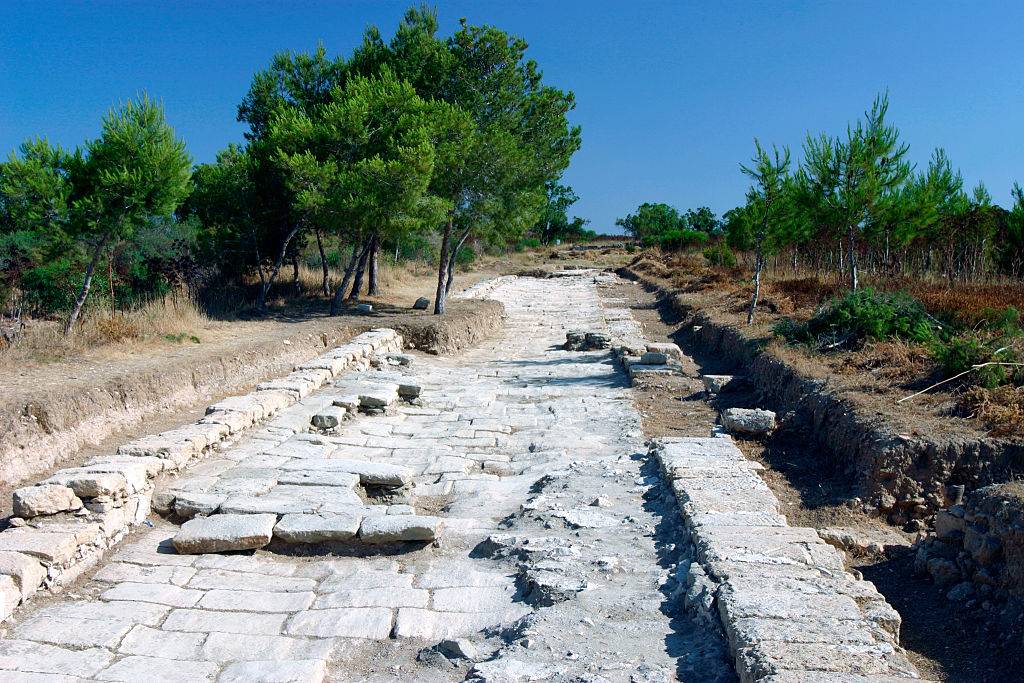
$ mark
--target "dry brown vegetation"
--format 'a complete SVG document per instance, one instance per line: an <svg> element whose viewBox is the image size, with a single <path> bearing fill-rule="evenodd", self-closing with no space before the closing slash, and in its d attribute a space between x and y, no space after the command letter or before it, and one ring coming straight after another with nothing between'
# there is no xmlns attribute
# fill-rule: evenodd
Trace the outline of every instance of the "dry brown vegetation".
<svg viewBox="0 0 1024 683"><path fill-rule="evenodd" d="M929 346L899 341L874 341L856 349L836 349L826 353L813 353L805 349L786 345L772 334L772 327L784 317L800 320L810 318L823 303L846 292L846 286L833 277L781 268L767 271L755 325L747 329L747 333L793 364L818 373L824 371L851 388L884 400L884 410L897 410L895 402L944 378ZM749 272L740 267L729 269L711 266L698 254L669 254L650 249L633 260L631 268L672 288L687 305L702 309L716 320L742 326L752 290ZM990 389L953 381L898 407L942 420L954 415L967 418L972 425L995 436L1024 436L1024 388L1009 386ZM880 290L905 292L920 300L931 315L967 326L975 326L993 310L1000 311L1012 306L1024 311L1024 284L957 283L899 278L864 277L864 285Z"/></svg>

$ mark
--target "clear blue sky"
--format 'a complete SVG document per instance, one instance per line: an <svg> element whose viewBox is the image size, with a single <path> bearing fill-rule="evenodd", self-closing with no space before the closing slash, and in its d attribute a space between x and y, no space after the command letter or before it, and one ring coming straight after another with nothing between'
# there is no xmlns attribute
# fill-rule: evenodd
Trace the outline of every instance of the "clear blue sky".
<svg viewBox="0 0 1024 683"><path fill-rule="evenodd" d="M550 83L575 91L578 103L572 119L583 127L583 146L565 177L582 198L574 210L601 232L613 228L614 220L645 201L664 201L683 208L707 205L720 213L741 202L746 184L737 165L751 156L753 137L798 148L806 130L838 132L867 107L876 92L890 90L892 116L910 144L912 159L922 166L935 146L944 146L971 186L983 179L999 204L1008 204L1011 181L1024 179L1024 3L1004 2L691 2L505 0L438 3L443 32L451 33L461 15L476 23L491 23L524 37ZM108 107L143 90L165 102L168 116L197 161L211 161L218 149L242 137L235 110L255 71L267 64L274 51L311 49L321 39L332 53L346 54L359 42L364 26L374 22L389 37L408 3L384 1L280 2L104 2L36 2L5 0L0 7L0 149L5 154L28 136L41 135L70 146L97 134L100 117Z"/></svg>

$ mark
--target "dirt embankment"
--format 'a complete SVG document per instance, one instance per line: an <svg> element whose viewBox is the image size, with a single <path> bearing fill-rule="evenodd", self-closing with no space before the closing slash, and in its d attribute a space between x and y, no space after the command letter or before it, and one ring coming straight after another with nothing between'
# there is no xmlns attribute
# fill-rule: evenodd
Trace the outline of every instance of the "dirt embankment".
<svg viewBox="0 0 1024 683"><path fill-rule="evenodd" d="M985 436L972 429L959 429L948 420L942 422L931 415L915 415L912 408L897 409L887 397L874 396L845 388L824 368L791 361L735 325L717 320L694 301L696 295L678 295L656 278L626 267L620 273L659 293L687 325L686 335L695 354L714 352L714 371L743 373L759 393L760 404L774 410L784 419L802 423L813 436L823 462L837 472L854 478L859 496L886 514L890 522L922 529L924 520L943 507L956 503L963 492L1007 479L1024 470L1024 445L1016 441Z"/></svg>
<svg viewBox="0 0 1024 683"><path fill-rule="evenodd" d="M500 303L488 300L452 301L444 317L385 306L367 316L320 317L301 321L251 324L253 335L229 338L220 343L173 347L156 353L137 354L114 363L57 363L34 369L28 377L12 378L0 400L0 477L5 489L72 461L79 452L160 413L183 411L215 398L243 391L263 380L290 372L294 366L373 327L393 327L403 335L408 345L429 353L450 354L478 343L500 329L504 312Z"/></svg>

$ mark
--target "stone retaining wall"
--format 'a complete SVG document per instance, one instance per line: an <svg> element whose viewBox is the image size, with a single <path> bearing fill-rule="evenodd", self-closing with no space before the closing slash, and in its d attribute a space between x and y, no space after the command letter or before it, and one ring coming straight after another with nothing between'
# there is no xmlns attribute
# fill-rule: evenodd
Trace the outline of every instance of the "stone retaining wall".
<svg viewBox="0 0 1024 683"><path fill-rule="evenodd" d="M102 557L104 551L122 539L132 528L144 522L149 515L155 479L164 474L173 474L235 439L240 434L299 400L343 372L367 369L374 354L402 351L402 338L392 329L374 329L301 365L284 378L259 384L253 392L223 400L208 407L206 416L197 423L123 444L114 454L94 458L83 466L62 470L36 485L14 491L14 517L9 528L0 533L0 620L6 619L17 606L32 596L38 588L58 589L73 581Z"/></svg>
<svg viewBox="0 0 1024 683"><path fill-rule="evenodd" d="M870 583L845 572L843 554L821 539L813 529L788 526L774 495L756 472L762 466L746 459L728 436L707 437L662 438L655 441L651 449L675 495L686 525L693 559L688 567L680 564L680 585L685 587L684 604L724 631L742 682L794 683L798 681L831 681L848 683L919 678L899 644L900 617Z"/></svg>

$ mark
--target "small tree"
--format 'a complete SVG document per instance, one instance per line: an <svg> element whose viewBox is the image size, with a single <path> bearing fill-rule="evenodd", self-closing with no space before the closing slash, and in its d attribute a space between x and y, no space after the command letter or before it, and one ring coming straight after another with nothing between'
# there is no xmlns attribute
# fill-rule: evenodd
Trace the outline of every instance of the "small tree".
<svg viewBox="0 0 1024 683"><path fill-rule="evenodd" d="M804 169L807 179L821 203L823 212L835 216L846 234L850 283L851 291L858 288L857 236L884 208L884 199L898 190L910 173L910 166L904 159L908 146L899 142L899 130L885 121L888 108L888 95L879 95L863 120L847 128L846 139L808 136L804 146Z"/></svg>
<svg viewBox="0 0 1024 683"><path fill-rule="evenodd" d="M754 289L747 315L747 325L752 324L759 299L766 251L774 246L773 239L780 229L785 209L783 196L788 179L788 170L790 162L790 151L785 146L781 151L773 145L772 154L762 147L759 140L755 139L756 150L751 166L741 165L741 171L753 180L753 184L748 193L748 203L755 218L753 225L754 231L753 238L755 253Z"/></svg>

